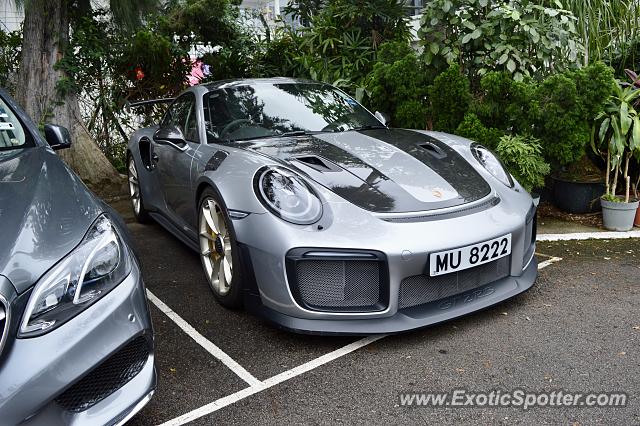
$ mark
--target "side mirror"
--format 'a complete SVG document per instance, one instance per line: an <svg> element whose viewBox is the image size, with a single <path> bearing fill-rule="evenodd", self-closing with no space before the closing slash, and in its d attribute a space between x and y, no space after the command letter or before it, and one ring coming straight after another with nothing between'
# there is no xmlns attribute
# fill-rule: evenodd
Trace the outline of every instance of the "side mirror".
<svg viewBox="0 0 640 426"><path fill-rule="evenodd" d="M390 121L388 114L378 111L376 111L374 115L382 124L386 126Z"/></svg>
<svg viewBox="0 0 640 426"><path fill-rule="evenodd" d="M44 127L45 138L49 145L53 150L58 150L70 148L71 144L71 139L70 134L67 128L61 126L50 124L46 124Z"/></svg>
<svg viewBox="0 0 640 426"><path fill-rule="evenodd" d="M153 138L156 143L160 144L169 145L177 149L182 151L186 150L187 146L186 141L182 132L177 126L160 127L154 134Z"/></svg>

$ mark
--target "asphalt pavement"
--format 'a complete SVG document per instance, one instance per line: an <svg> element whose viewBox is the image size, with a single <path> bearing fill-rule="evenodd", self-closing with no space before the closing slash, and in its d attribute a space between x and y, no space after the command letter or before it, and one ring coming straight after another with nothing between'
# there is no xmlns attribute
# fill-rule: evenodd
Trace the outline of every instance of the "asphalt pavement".
<svg viewBox="0 0 640 426"><path fill-rule="evenodd" d="M179 417L192 412L194 425L229 424L505 424L640 424L640 239L538 243L539 262L554 256L563 258L540 271L538 282L529 292L487 310L422 330L386 337L320 365L312 364L320 357L360 340L356 337L328 337L299 335L282 331L245 312L228 310L216 304L206 283L198 256L159 226L129 223L143 264L143 272L148 289L200 335L213 344L262 383L280 376L275 385L243 394L248 384L184 331L173 319L152 305L159 379L157 392L151 402L131 421L132 425L172 424L185 423ZM573 407L536 407L525 410L520 407L401 407L400 392L450 392L456 389L478 392L523 390L529 392L563 390L569 392L625 392L628 396L627 406L611 408ZM286 375L305 363L316 365L305 372Z"/></svg>

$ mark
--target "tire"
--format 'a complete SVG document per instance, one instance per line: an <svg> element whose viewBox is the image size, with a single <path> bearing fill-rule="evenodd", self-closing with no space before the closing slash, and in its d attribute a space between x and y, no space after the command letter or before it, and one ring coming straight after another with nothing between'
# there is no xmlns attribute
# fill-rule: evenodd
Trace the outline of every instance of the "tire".
<svg viewBox="0 0 640 426"><path fill-rule="evenodd" d="M231 309L240 309L243 305L243 299L242 294L244 273L234 230L225 205L218 193L212 188L208 188L203 191L198 204L198 226L200 249L200 255L204 273L210 288L214 296L221 305Z"/></svg>
<svg viewBox="0 0 640 426"><path fill-rule="evenodd" d="M128 179L129 195L134 215L137 221L142 224L149 223L151 220L147 210L145 209L139 182L139 176L135 162L135 161L132 155L128 155L127 172Z"/></svg>

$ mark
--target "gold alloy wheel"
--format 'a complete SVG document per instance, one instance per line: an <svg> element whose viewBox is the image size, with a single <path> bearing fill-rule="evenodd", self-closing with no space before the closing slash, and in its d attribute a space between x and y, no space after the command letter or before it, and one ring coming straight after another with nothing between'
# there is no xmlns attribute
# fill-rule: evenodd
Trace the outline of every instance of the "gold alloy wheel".
<svg viewBox="0 0 640 426"><path fill-rule="evenodd" d="M225 295L230 291L233 271L233 264L230 234L225 223L223 213L221 207L215 202L213 198L208 197L202 202L199 223L199 231L200 249L202 261L209 284L215 293L221 296Z"/></svg>
<svg viewBox="0 0 640 426"><path fill-rule="evenodd" d="M140 215L141 202L139 180L137 171L133 157L129 159L128 173L128 180L131 200L134 211L136 215Z"/></svg>

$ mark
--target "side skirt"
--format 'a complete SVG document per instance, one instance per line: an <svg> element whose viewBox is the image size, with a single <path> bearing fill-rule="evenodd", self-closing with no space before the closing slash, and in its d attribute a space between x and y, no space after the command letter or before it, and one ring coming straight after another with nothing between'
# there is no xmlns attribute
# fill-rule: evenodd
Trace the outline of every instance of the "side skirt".
<svg viewBox="0 0 640 426"><path fill-rule="evenodd" d="M168 231L180 240L190 248L194 251L198 253L200 252L199 244L195 241L188 237L181 229L176 226L163 215L157 212L149 212L150 216Z"/></svg>

